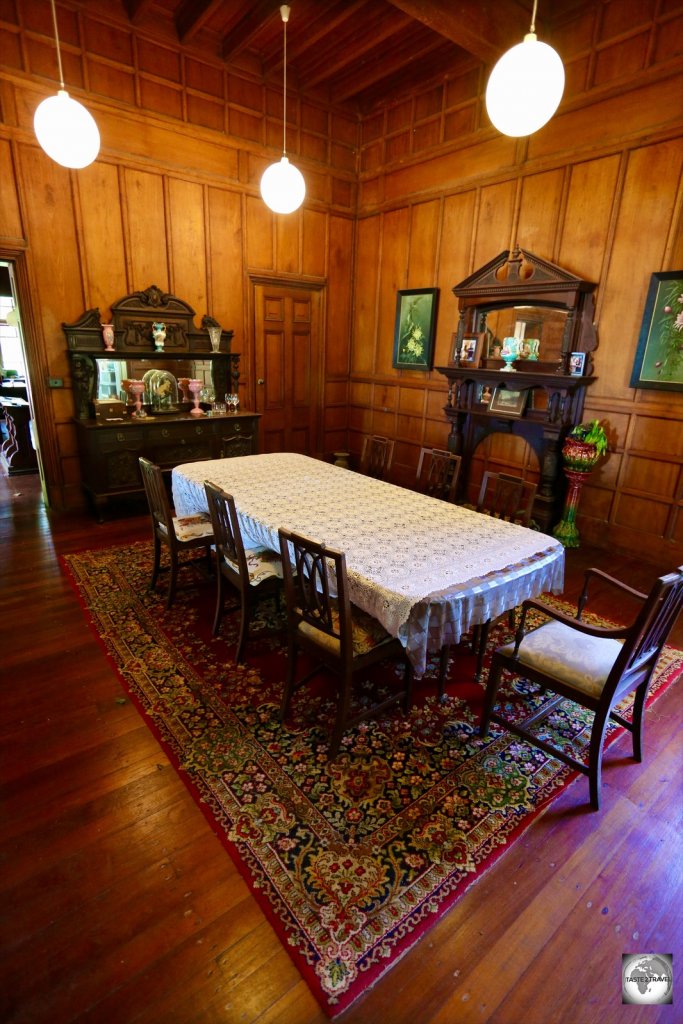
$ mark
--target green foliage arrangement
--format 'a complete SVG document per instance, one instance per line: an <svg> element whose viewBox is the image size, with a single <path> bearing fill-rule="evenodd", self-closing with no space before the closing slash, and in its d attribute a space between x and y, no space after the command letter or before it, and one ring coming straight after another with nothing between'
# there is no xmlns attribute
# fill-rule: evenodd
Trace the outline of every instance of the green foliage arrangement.
<svg viewBox="0 0 683 1024"><path fill-rule="evenodd" d="M580 424L576 426L570 431L568 436L588 444L593 444L596 450L596 454L601 458L607 451L608 445L607 436L605 431L599 420L596 419L589 422Z"/></svg>

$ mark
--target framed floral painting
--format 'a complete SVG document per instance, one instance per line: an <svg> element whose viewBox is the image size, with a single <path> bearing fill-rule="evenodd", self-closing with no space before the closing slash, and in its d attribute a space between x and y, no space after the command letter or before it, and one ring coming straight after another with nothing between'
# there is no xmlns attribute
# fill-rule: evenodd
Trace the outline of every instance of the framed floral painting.
<svg viewBox="0 0 683 1024"><path fill-rule="evenodd" d="M432 364L438 288L400 290L397 297L393 364L393 368L429 371Z"/></svg>
<svg viewBox="0 0 683 1024"><path fill-rule="evenodd" d="M652 273L631 378L630 387L675 390L683 390L683 270L677 271Z"/></svg>

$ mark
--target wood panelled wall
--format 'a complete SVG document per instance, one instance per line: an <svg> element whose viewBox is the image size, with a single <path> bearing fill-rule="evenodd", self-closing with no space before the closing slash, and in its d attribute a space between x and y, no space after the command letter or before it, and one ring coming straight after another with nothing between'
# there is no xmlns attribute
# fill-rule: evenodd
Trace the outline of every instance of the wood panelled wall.
<svg viewBox="0 0 683 1024"><path fill-rule="evenodd" d="M302 281L324 288L325 340L318 453L327 453L346 444L358 123L356 117L293 97L288 104L288 152L306 174L307 204L291 217L274 217L259 198L259 179L267 164L280 157L282 134L282 96L247 67L238 69L179 50L162 18L133 29L119 3L90 4L87 11L58 7L65 77L75 96L79 85L87 89L85 101L99 125L103 147L94 165L74 173L59 167L38 148L33 131L33 112L41 99L55 91L55 58L50 4L28 0L0 7L0 257L16 259L24 301L22 310L37 427L50 500L58 508L82 503L69 365L61 325L98 306L106 320L110 302L154 284L185 299L196 311L196 325L206 312L234 331L233 350L242 353L242 405L254 408L252 277ZM64 388L48 388L48 378L64 380Z"/></svg>
<svg viewBox="0 0 683 1024"><path fill-rule="evenodd" d="M54 92L54 54L49 4L43 0L17 0L0 6L0 255L13 257L28 301L24 321L41 449L51 500L58 505L80 501L80 477L71 420L73 405L61 322L155 282L235 330L234 348L242 353L244 404L254 404L252 276L307 280L324 286L325 348L319 455L347 446L357 453L362 432L371 430L396 437L395 480L408 484L414 475L419 444L446 444L445 381L439 373L419 374L391 369L396 289L423 286L441 289L434 365L446 362L457 313L452 287L475 268L515 242L597 284L598 380L589 390L586 415L607 422L611 454L583 492L579 524L586 539L678 563L683 561L683 397L677 393L630 389L629 380L650 273L683 267L683 6L679 0L603 0L570 6L553 35L568 72L561 111L529 140L509 140L491 129L482 105L487 70L476 65L358 121L344 110L294 97L288 104L288 148L307 178L305 208L288 218L272 217L258 197L259 174L278 154L282 128L282 98L246 62L231 68L201 53L181 50L159 11L132 28L120 2L59 6L65 76L76 95L82 86L104 140L98 162L81 172L66 172L44 156L33 137L32 115L40 99ZM509 438L491 457L511 466L526 457ZM65 389L48 389L48 378L64 378Z"/></svg>
<svg viewBox="0 0 683 1024"><path fill-rule="evenodd" d="M585 486L579 512L580 533L587 540L679 564L683 555L683 394L631 388L629 383L651 272L683 268L683 7L680 3L598 2L567 16L554 37L567 68L567 88L562 107L550 124L527 140L510 140L492 131L482 110L483 72L474 70L365 119L362 134L350 396L350 449L357 454L364 432L382 433L396 438L393 473L396 482L411 484L421 444L447 446L448 427L442 412L447 392L442 374L392 370L396 289L436 286L440 288L434 366L447 364L458 311L452 286L502 251L518 244L597 284L597 382L588 390L584 419L599 418L608 428L610 455ZM484 454L497 467L519 467L533 477L523 443L507 435L495 435L501 441Z"/></svg>

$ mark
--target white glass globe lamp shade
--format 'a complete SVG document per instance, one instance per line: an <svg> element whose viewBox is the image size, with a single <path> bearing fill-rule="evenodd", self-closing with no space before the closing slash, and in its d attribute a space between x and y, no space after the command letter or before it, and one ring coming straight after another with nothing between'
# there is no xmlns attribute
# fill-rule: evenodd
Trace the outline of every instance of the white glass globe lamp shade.
<svg viewBox="0 0 683 1024"><path fill-rule="evenodd" d="M85 167L92 163L98 155L100 147L100 134L94 118L81 103L71 98L66 90L60 89L56 95L43 100L35 111L34 120L34 130L39 143L48 156L64 167L78 169Z"/></svg>
<svg viewBox="0 0 683 1024"><path fill-rule="evenodd" d="M524 41L508 50L499 60L491 72L486 91L486 107L491 122L503 134L514 137L528 136L538 130L549 121L559 105L564 90L565 76L563 64L557 52L546 43L539 42L535 33L531 32L525 36Z"/></svg>
<svg viewBox="0 0 683 1024"><path fill-rule="evenodd" d="M299 208L303 202L306 190L305 181L300 171L283 155L280 161L269 166L262 175L260 186L261 195L267 206L275 213L288 214Z"/></svg>

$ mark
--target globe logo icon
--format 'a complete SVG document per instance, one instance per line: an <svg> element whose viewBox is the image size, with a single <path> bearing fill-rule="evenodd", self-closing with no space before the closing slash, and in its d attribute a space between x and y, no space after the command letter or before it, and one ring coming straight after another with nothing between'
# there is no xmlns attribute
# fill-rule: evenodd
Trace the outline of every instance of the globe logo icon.
<svg viewBox="0 0 683 1024"><path fill-rule="evenodd" d="M623 954L622 959L622 1002L628 1004L655 1005L670 1004L673 999L673 958L671 954Z"/></svg>

